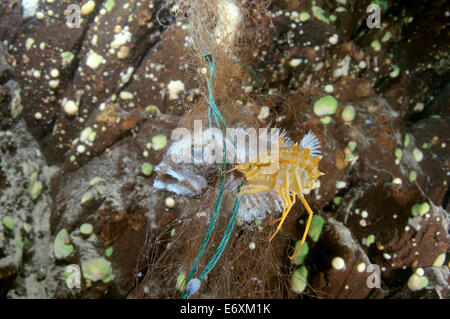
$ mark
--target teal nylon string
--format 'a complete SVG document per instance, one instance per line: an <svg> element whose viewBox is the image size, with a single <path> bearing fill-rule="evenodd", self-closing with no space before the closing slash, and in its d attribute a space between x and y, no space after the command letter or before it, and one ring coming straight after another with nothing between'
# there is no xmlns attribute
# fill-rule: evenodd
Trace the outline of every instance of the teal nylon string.
<svg viewBox="0 0 450 319"><path fill-rule="evenodd" d="M236 219L239 209L241 197L237 197L234 204L231 216L228 223L221 241L218 246L215 253L207 265L204 270L198 277L199 280L202 281L208 273L212 271L215 266L220 258L225 248L234 229ZM185 299L189 298L189 294L184 294L181 299ZM237 193L239 193L243 183L241 183L237 189ZM192 279L190 275L187 281L188 283ZM194 265L191 271L195 270ZM198 258L201 255L199 254Z"/></svg>
<svg viewBox="0 0 450 319"><path fill-rule="evenodd" d="M252 68L245 64L239 61L234 62L237 63L243 66L252 74L255 79L257 85L259 82L259 78L255 71Z"/></svg>
<svg viewBox="0 0 450 319"><path fill-rule="evenodd" d="M241 197L236 198L232 213L221 241L218 246L214 255L211 260L205 268L198 278L199 280L203 280L206 275L214 268L218 261L225 248L234 229L235 222L239 208ZM237 188L237 193L239 194L242 184Z"/></svg>
<svg viewBox="0 0 450 319"><path fill-rule="evenodd" d="M208 117L210 130L212 127L212 115L217 126L221 133L223 148L223 153L224 159L220 168L220 176L219 191L216 203L214 214L200 250L192 266L187 279L187 283L191 280L197 268L199 261L207 246L216 223L222 202L226 178L225 171L227 163L227 155L225 138L222 131L221 122L225 130L227 127L220 111L215 103L212 91L212 83L214 71L214 60L208 55L204 55L204 56L208 62L209 70L209 75L206 76L206 81L209 94L208 98L205 97L208 103ZM222 238L213 256L210 261L206 266L203 272L199 276L198 278L201 282L209 272L215 267L227 244L234 228L236 218L240 203L240 197L236 198L232 213ZM185 293L182 297L183 299L189 298L189 294ZM238 188L238 194L242 185L242 183ZM213 140L215 140L214 132L213 134Z"/></svg>

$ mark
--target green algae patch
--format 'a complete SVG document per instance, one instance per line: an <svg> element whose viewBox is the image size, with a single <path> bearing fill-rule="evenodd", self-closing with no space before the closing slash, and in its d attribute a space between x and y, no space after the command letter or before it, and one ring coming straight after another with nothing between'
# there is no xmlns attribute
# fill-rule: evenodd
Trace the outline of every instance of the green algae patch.
<svg viewBox="0 0 450 319"><path fill-rule="evenodd" d="M112 280L112 268L110 262L103 258L95 258L82 263L81 267L84 278L93 282L100 281L107 283Z"/></svg>
<svg viewBox="0 0 450 319"><path fill-rule="evenodd" d="M296 256L292 259L292 263L295 265L299 265L303 264L306 257L309 252L309 247L307 242L305 240L304 244L301 249ZM296 251L299 246L301 242L301 240L300 240L298 241L297 242L294 251Z"/></svg>
<svg viewBox="0 0 450 319"><path fill-rule="evenodd" d="M56 259L59 260L63 260L70 256L74 250L74 247L70 242L68 231L65 229L61 229L63 230L60 230L55 239L54 244L54 254Z"/></svg>
<svg viewBox="0 0 450 319"><path fill-rule="evenodd" d="M320 7L316 6L312 6L312 10L314 17L323 22L327 24L331 23L330 22L330 20L324 15L325 11Z"/></svg>
<svg viewBox="0 0 450 319"><path fill-rule="evenodd" d="M312 218L310 228L308 234L309 237L315 242L317 242L320 236L323 229L324 222L325 222L323 218L319 216L314 215Z"/></svg>
<svg viewBox="0 0 450 319"><path fill-rule="evenodd" d="M305 290L307 285L307 281L308 271L305 266L300 267L294 271L291 277L291 286L292 290L296 293L301 293Z"/></svg>
<svg viewBox="0 0 450 319"><path fill-rule="evenodd" d="M330 115L334 114L336 111L338 106L338 102L333 96L329 95L321 98L316 101L313 107L313 110L315 114L319 116Z"/></svg>
<svg viewBox="0 0 450 319"><path fill-rule="evenodd" d="M93 226L92 225L88 223L85 223L80 226L80 232L84 235L89 235L91 234L93 230Z"/></svg>
<svg viewBox="0 0 450 319"><path fill-rule="evenodd" d="M153 165L150 164L146 162L141 165L141 172L146 176L150 176L152 174L153 170Z"/></svg>

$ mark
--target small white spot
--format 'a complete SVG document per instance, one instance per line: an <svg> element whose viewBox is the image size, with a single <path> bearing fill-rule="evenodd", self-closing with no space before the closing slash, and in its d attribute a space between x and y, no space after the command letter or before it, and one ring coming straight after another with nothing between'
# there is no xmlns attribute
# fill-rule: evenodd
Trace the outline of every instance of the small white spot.
<svg viewBox="0 0 450 319"><path fill-rule="evenodd" d="M413 153L414 157L416 160L418 162L422 161L423 157L423 153L417 148L414 148Z"/></svg>
<svg viewBox="0 0 450 319"><path fill-rule="evenodd" d="M59 70L57 69L52 69L50 72L51 77L56 78L58 78L60 74Z"/></svg>
<svg viewBox="0 0 450 319"><path fill-rule="evenodd" d="M330 44L334 45L338 43L339 37L336 33L335 35L331 36L328 40Z"/></svg>
<svg viewBox="0 0 450 319"><path fill-rule="evenodd" d="M42 12L38 12L36 13L36 17L39 21L40 20L44 19L45 16L44 15Z"/></svg>
<svg viewBox="0 0 450 319"><path fill-rule="evenodd" d="M258 120L262 121L269 117L270 113L270 109L267 106L263 106L261 109L259 114L257 118L258 118Z"/></svg>
<svg viewBox="0 0 450 319"><path fill-rule="evenodd" d="M329 84L325 86L324 89L326 93L331 93L335 90L334 89L333 85Z"/></svg>
<svg viewBox="0 0 450 319"><path fill-rule="evenodd" d="M343 181L337 181L336 184L336 188L341 189L345 188L347 185L347 183Z"/></svg>
<svg viewBox="0 0 450 319"><path fill-rule="evenodd" d="M49 81L49 86L54 89L55 89L59 86L59 82L60 83L58 79L54 79Z"/></svg>
<svg viewBox="0 0 450 319"><path fill-rule="evenodd" d="M418 112L419 112L423 111L424 107L424 104L419 102L420 103L417 103L413 109L413 111Z"/></svg>
<svg viewBox="0 0 450 319"><path fill-rule="evenodd" d="M86 149L87 148L83 145L78 145L76 149L78 153L84 153Z"/></svg>
<svg viewBox="0 0 450 319"><path fill-rule="evenodd" d="M33 72L33 77L38 78L40 78L41 74L40 71L36 70Z"/></svg>
<svg viewBox="0 0 450 319"><path fill-rule="evenodd" d="M82 6L80 11L82 15L87 15L91 13L94 9L96 4L95 1L91 0L87 2Z"/></svg>
<svg viewBox="0 0 450 319"><path fill-rule="evenodd" d="M135 96L130 92L126 91L122 91L122 93L121 91L119 97L124 100L132 99Z"/></svg>
<svg viewBox="0 0 450 319"><path fill-rule="evenodd" d="M27 38L26 43L25 41L25 46L27 51L30 50L35 42L36 41L32 38Z"/></svg>
<svg viewBox="0 0 450 319"><path fill-rule="evenodd" d="M71 116L77 113L78 111L78 107L74 101L70 100L63 105L64 110L66 114Z"/></svg>
<svg viewBox="0 0 450 319"><path fill-rule="evenodd" d="M132 34L126 29L124 28L118 33L114 35L114 39L111 43L111 48L116 49L117 49L128 42L131 42L132 38Z"/></svg>
<svg viewBox="0 0 450 319"><path fill-rule="evenodd" d="M99 64L105 63L105 59L103 57L92 50L90 50L86 61L86 65L95 70L96 69L101 65Z"/></svg>
<svg viewBox="0 0 450 319"><path fill-rule="evenodd" d="M254 250L256 248L256 244L254 242L250 242L249 247L249 249Z"/></svg>
<svg viewBox="0 0 450 319"><path fill-rule="evenodd" d="M185 86L183 82L179 80L174 81L172 80L168 83L167 87L169 96L169 100L174 100L179 98L179 93L183 92L185 90Z"/></svg>
<svg viewBox="0 0 450 319"><path fill-rule="evenodd" d="M174 198L170 196L166 198L165 201L165 205L169 208L173 208L175 206L175 202L176 203Z"/></svg>
<svg viewBox="0 0 450 319"><path fill-rule="evenodd" d="M418 276L422 276L426 273L424 273L424 269L420 267L416 269L415 274L417 274Z"/></svg>
<svg viewBox="0 0 450 319"><path fill-rule="evenodd" d="M360 273L364 272L366 269L366 264L363 262L357 265L357 271Z"/></svg>
<svg viewBox="0 0 450 319"><path fill-rule="evenodd" d="M291 59L289 63L291 67L296 67L302 63L302 59L301 59L295 58L297 59Z"/></svg>
<svg viewBox="0 0 450 319"><path fill-rule="evenodd" d="M34 16L39 6L39 0L22 0L22 6L23 12L22 17L24 20L26 19Z"/></svg>
<svg viewBox="0 0 450 319"><path fill-rule="evenodd" d="M341 270L345 268L345 262L343 258L339 257L335 257L334 259L333 257L332 263L331 261L332 267L336 270Z"/></svg>

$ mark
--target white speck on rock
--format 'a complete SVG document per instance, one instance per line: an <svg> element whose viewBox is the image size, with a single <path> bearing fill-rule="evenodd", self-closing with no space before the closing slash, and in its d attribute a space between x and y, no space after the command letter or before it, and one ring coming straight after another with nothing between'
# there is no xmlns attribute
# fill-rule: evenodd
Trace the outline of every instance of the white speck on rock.
<svg viewBox="0 0 450 319"><path fill-rule="evenodd" d="M302 59L294 58L296 59L291 59L289 63L291 67L296 67L302 63Z"/></svg>
<svg viewBox="0 0 450 319"><path fill-rule="evenodd" d="M338 43L339 37L336 33L335 35L331 36L328 40L330 44L334 45Z"/></svg>
<svg viewBox="0 0 450 319"><path fill-rule="evenodd" d="M32 46L35 42L36 41L32 38L27 38L27 40L25 42L25 46L27 51L31 49Z"/></svg>
<svg viewBox="0 0 450 319"><path fill-rule="evenodd" d="M116 49L129 42L131 42L132 38L132 35L127 29L123 28L120 32L114 35L114 39L112 43L111 41L111 48Z"/></svg>
<svg viewBox="0 0 450 319"><path fill-rule="evenodd" d="M414 157L417 162L419 162L423 160L423 154L418 148L414 148L413 153Z"/></svg>
<svg viewBox="0 0 450 319"><path fill-rule="evenodd" d="M130 92L126 91L122 91L119 96L121 99L126 100L132 99L135 96Z"/></svg>
<svg viewBox="0 0 450 319"><path fill-rule="evenodd" d="M363 262L357 265L357 271L360 273L364 272L366 269L366 264Z"/></svg>
<svg viewBox="0 0 450 319"><path fill-rule="evenodd" d="M333 257L332 263L331 261L332 267L336 270L341 270L345 268L345 262L343 258L339 257L335 257L334 259Z"/></svg>
<svg viewBox="0 0 450 319"><path fill-rule="evenodd" d="M416 269L415 274L419 275L417 276L422 276L424 275L424 271L423 268L420 267Z"/></svg>
<svg viewBox="0 0 450 319"><path fill-rule="evenodd" d="M39 0L22 0L23 16L23 18L24 20L34 16L35 15L39 5Z"/></svg>
<svg viewBox="0 0 450 319"><path fill-rule="evenodd" d="M263 106L261 109L259 114L257 118L258 118L258 120L262 121L269 117L270 113L270 109L267 106Z"/></svg>
<svg viewBox="0 0 450 319"><path fill-rule="evenodd" d="M170 196L171 197L167 197L165 201L165 205L169 208L173 208L175 206L175 202L176 203L174 198Z"/></svg>
<svg viewBox="0 0 450 319"><path fill-rule="evenodd" d="M84 153L86 149L87 148L83 145L78 145L76 149L77 152L80 153Z"/></svg>
<svg viewBox="0 0 450 319"><path fill-rule="evenodd" d="M106 62L104 58L103 57L92 50L90 50L86 61L86 65L90 67L90 68L94 70L98 68L100 65L101 64Z"/></svg>
<svg viewBox="0 0 450 319"><path fill-rule="evenodd" d="M71 116L77 113L78 111L78 107L76 103L74 101L70 100L66 102L65 102L63 106L63 108L66 114Z"/></svg>
<svg viewBox="0 0 450 319"><path fill-rule="evenodd" d="M227 42L232 43L234 39L240 25L242 21L242 14L239 8L234 1L230 0L220 0L217 5L217 25L214 31L217 44L224 44L225 40Z"/></svg>
<svg viewBox="0 0 450 319"><path fill-rule="evenodd" d="M336 184L336 188L338 189L342 189L346 187L347 185L347 183L343 181L337 181Z"/></svg>
<svg viewBox="0 0 450 319"><path fill-rule="evenodd" d="M167 87L169 96L169 100L174 100L179 98L179 93L183 92L185 89L184 83L183 82L179 80L174 80L176 81L171 80L168 84Z"/></svg>
<svg viewBox="0 0 450 319"><path fill-rule="evenodd" d="M418 112L419 112L423 111L424 107L424 104L420 102L418 103L417 103L413 109L413 111Z"/></svg>
<svg viewBox="0 0 450 319"><path fill-rule="evenodd" d="M329 84L325 86L324 89L326 93L331 93L335 90L334 89L333 85Z"/></svg>
<svg viewBox="0 0 450 319"><path fill-rule="evenodd" d="M351 60L350 56L346 56L345 58L338 63L339 68L336 68L333 73L334 75L334 77L348 76L350 65Z"/></svg>

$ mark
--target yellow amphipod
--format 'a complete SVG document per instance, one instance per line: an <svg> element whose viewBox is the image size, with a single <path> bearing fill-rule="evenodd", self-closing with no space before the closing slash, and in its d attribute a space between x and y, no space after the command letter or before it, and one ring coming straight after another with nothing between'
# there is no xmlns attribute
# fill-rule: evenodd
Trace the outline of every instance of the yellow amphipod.
<svg viewBox="0 0 450 319"><path fill-rule="evenodd" d="M278 160L279 162L278 169L269 173L264 168L270 165L271 157L258 154L257 159L243 164L238 165L232 170L236 169L245 175L248 184L243 186L238 196L246 194L254 194L274 189L283 199L284 205L281 217L273 222L279 222L276 230L269 240L273 239L280 229L289 212L296 201L296 194L300 198L309 215L304 233L300 244L290 259L293 259L300 250L304 243L309 229L313 214L311 209L303 196L304 191L312 188L315 182L323 173L319 171L318 164L321 159L320 143L313 133L309 132L301 141L299 146L297 143L292 146L282 146L283 136L278 143L279 153ZM265 158L262 162L261 158Z"/></svg>

